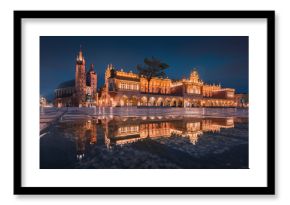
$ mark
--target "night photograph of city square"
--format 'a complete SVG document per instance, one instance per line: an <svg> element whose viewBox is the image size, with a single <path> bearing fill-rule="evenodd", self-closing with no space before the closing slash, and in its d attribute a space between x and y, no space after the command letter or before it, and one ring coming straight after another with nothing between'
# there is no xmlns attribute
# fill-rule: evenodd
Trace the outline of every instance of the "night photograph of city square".
<svg viewBox="0 0 290 205"><path fill-rule="evenodd" d="M40 126L40 169L249 169L249 119L248 115L249 103L248 88L249 40L248 36L41 36L39 40L40 44L40 94L39 98Z"/></svg>

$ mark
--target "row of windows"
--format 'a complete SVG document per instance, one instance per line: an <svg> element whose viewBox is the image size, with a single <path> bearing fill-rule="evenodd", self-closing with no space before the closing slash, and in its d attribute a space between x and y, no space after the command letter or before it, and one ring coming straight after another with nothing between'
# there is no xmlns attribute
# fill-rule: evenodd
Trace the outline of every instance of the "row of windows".
<svg viewBox="0 0 290 205"><path fill-rule="evenodd" d="M168 88L160 87L154 88L150 86L149 88L149 92L158 93L169 93L170 89ZM141 87L141 91L143 92L147 92L148 90L148 86L144 87Z"/></svg>
<svg viewBox="0 0 290 205"><path fill-rule="evenodd" d="M120 133L137 132L139 131L139 127L137 126L131 126L129 127L120 127L119 130Z"/></svg>
<svg viewBox="0 0 290 205"><path fill-rule="evenodd" d="M135 84L131 84L121 83L119 86L120 89L127 90L139 90L139 85Z"/></svg>
<svg viewBox="0 0 290 205"><path fill-rule="evenodd" d="M187 89L187 93L200 94L200 92L201 94L200 89L196 89L192 88L194 89Z"/></svg>

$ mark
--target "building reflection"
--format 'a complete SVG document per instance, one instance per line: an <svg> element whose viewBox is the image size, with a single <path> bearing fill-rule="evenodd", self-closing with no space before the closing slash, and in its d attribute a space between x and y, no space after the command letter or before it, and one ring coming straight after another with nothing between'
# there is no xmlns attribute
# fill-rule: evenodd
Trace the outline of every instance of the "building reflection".
<svg viewBox="0 0 290 205"><path fill-rule="evenodd" d="M203 133L208 132L220 132L221 128L234 128L234 117L226 118L190 118L186 119L182 118L168 118L155 116L153 117L131 118L121 121L116 118L112 120L104 120L102 123L105 129L105 142L108 147L115 145L119 145L136 142L145 138L156 138L178 136L187 138L192 144L196 144L199 138Z"/></svg>
<svg viewBox="0 0 290 205"><path fill-rule="evenodd" d="M159 138L182 137L187 139L191 143L195 145L203 133L208 132L212 132L214 133L219 132L223 128L234 128L234 117L222 118L188 118L164 116L151 116L145 117L146 116L138 118L129 118L119 117L99 119L99 120L76 121L64 122L63 126L72 130L73 137L76 144L76 157L79 161L84 158L86 154L86 150L93 146L105 146L109 149L113 146L118 145L122 145L139 141L148 138L155 139ZM99 136L97 134L97 129L100 129Z"/></svg>

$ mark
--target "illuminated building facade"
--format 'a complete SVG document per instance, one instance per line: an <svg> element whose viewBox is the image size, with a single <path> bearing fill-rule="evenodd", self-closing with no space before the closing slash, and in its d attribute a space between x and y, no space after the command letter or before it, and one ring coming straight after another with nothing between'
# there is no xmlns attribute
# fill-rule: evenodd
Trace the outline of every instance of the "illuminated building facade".
<svg viewBox="0 0 290 205"><path fill-rule="evenodd" d="M99 101L99 106L110 106L114 107L133 106L157 106L162 107L166 106L173 107L234 107L238 106L235 97L235 89L231 88L224 88L219 85L212 85L204 83L200 78L196 69L193 69L190 74L189 78L185 78L175 81L168 78L153 78L149 83L149 93L148 90L148 80L132 72L125 72L122 70L117 70L110 64L107 68L105 74L105 84L101 91Z"/></svg>
<svg viewBox="0 0 290 205"><path fill-rule="evenodd" d="M248 107L249 103L249 99L248 94L242 93L240 94L235 94L235 97L237 104L238 107Z"/></svg>
<svg viewBox="0 0 290 205"><path fill-rule="evenodd" d="M90 68L87 72L86 69L86 62L81 49L76 57L75 74L75 79L61 83L55 90L55 99L54 103L56 107L73 107L71 106L81 107L86 106L84 107L96 106L97 98L97 75L94 69L94 65L91 63Z"/></svg>
<svg viewBox="0 0 290 205"><path fill-rule="evenodd" d="M79 107L102 106L116 107L135 106L175 107L247 107L248 103L244 100L246 96L240 96L235 94L235 89L231 88L224 88L220 85L208 84L201 80L196 69L192 70L188 78L184 78L179 80L174 80L167 78L159 78L155 77L150 80L149 85L147 79L131 71L127 72L115 69L112 64L108 65L105 72L105 83L100 92L101 93L97 93L97 75L94 69L94 65L90 64L90 69L86 72L86 62L81 49L76 57L75 74L75 79L73 80L61 83L55 90L55 98L54 105L57 107Z"/></svg>

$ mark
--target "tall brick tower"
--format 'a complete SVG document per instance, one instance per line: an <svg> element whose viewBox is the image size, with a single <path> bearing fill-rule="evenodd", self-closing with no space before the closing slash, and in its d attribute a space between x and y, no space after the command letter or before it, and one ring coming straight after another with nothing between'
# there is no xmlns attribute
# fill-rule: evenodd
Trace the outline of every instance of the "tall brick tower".
<svg viewBox="0 0 290 205"><path fill-rule="evenodd" d="M92 98L95 99L97 92L97 75L95 71L94 70L94 64L91 64L90 67L90 69L87 74L87 80L88 86L90 86Z"/></svg>
<svg viewBox="0 0 290 205"><path fill-rule="evenodd" d="M75 80L75 85L76 97L78 105L80 105L84 103L86 98L86 74L85 59L82 52L81 47L78 55L77 55L76 59L76 63Z"/></svg>

